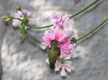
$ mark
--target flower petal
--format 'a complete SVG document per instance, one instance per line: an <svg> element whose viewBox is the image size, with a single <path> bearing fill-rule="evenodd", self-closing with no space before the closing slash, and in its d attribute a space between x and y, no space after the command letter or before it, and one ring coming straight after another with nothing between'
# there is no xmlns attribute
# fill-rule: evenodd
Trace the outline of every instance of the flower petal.
<svg viewBox="0 0 108 80"><path fill-rule="evenodd" d="M43 38L43 41L48 45L50 45L50 43L53 39L53 35L50 34L52 33L50 33L46 34Z"/></svg>
<svg viewBox="0 0 108 80"><path fill-rule="evenodd" d="M67 72L72 72L70 71L74 70L74 66L73 68L72 63L71 61L67 61L64 66L64 68L65 68Z"/></svg>
<svg viewBox="0 0 108 80"><path fill-rule="evenodd" d="M60 57L62 58L67 56L70 52L69 45L71 44L67 42L63 43L65 44L61 44L60 49L61 53Z"/></svg>
<svg viewBox="0 0 108 80"><path fill-rule="evenodd" d="M53 21L53 25L57 27L59 27L59 20L57 19Z"/></svg>
<svg viewBox="0 0 108 80"><path fill-rule="evenodd" d="M58 17L57 13L53 13L51 17L53 19L58 19Z"/></svg>
<svg viewBox="0 0 108 80"><path fill-rule="evenodd" d="M46 62L48 65L49 63L49 59L47 57Z"/></svg>
<svg viewBox="0 0 108 80"><path fill-rule="evenodd" d="M47 47L47 43L46 45L45 42L42 42L40 45L41 48L44 49Z"/></svg>
<svg viewBox="0 0 108 80"><path fill-rule="evenodd" d="M59 71L62 65L59 61L56 61L55 66L55 71Z"/></svg>
<svg viewBox="0 0 108 80"><path fill-rule="evenodd" d="M71 54L69 54L64 58L67 59L71 59L72 55L71 57Z"/></svg>
<svg viewBox="0 0 108 80"><path fill-rule="evenodd" d="M23 16L22 12L21 11L17 11L14 16L16 18L21 17L19 16Z"/></svg>
<svg viewBox="0 0 108 80"><path fill-rule="evenodd" d="M72 58L76 58L78 55L78 53L76 51L72 50L71 49L72 57Z"/></svg>
<svg viewBox="0 0 108 80"><path fill-rule="evenodd" d="M55 38L54 39L58 41L59 40L60 40L62 36L62 32L60 30L56 29L54 33Z"/></svg>
<svg viewBox="0 0 108 80"><path fill-rule="evenodd" d="M24 13L28 16L32 15L31 14L31 12L27 10L23 9Z"/></svg>
<svg viewBox="0 0 108 80"><path fill-rule="evenodd" d="M64 66L67 72L70 72L75 69L74 68L73 66L65 66L67 65Z"/></svg>
<svg viewBox="0 0 108 80"><path fill-rule="evenodd" d="M72 61L67 61L65 65L67 65L71 66L72 65Z"/></svg>
<svg viewBox="0 0 108 80"><path fill-rule="evenodd" d="M61 71L61 76L66 76L67 74L64 68L64 66Z"/></svg>
<svg viewBox="0 0 108 80"><path fill-rule="evenodd" d="M19 20L15 19L14 18L12 24L15 28L16 27L20 26L21 22Z"/></svg>
<svg viewBox="0 0 108 80"><path fill-rule="evenodd" d="M29 24L32 25L36 25L36 21L34 17L30 18L29 19Z"/></svg>

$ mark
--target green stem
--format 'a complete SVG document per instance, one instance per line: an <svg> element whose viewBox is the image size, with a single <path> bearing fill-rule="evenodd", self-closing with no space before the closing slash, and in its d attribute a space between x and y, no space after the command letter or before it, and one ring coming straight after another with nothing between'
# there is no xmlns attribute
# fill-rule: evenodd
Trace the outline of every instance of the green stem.
<svg viewBox="0 0 108 80"><path fill-rule="evenodd" d="M85 34L77 39L76 40L78 41L86 37L91 34L99 28L106 22L108 21L108 18L107 18L103 21L97 26L92 30L89 32Z"/></svg>
<svg viewBox="0 0 108 80"><path fill-rule="evenodd" d="M14 19L18 19L16 20L22 21L22 19L18 18L12 18Z"/></svg>
<svg viewBox="0 0 108 80"><path fill-rule="evenodd" d="M52 25L43 26L41 27L28 25L30 28L37 29L49 28L50 27L54 25Z"/></svg>
<svg viewBox="0 0 108 80"><path fill-rule="evenodd" d="M80 14L95 4L100 0L96 0L89 5L75 14L71 16L70 15L70 19Z"/></svg>
<svg viewBox="0 0 108 80"><path fill-rule="evenodd" d="M80 14L95 4L100 0L96 0L93 2L85 8L81 10L75 14L71 16L70 15L70 19ZM31 28L37 29L48 28L52 26L53 26L53 24L49 24L51 25L41 26L40 28L36 26L32 26Z"/></svg>

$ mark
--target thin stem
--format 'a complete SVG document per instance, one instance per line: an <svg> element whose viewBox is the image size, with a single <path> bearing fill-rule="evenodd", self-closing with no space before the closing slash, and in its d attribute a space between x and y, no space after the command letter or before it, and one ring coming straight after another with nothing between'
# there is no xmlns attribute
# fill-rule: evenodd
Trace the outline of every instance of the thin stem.
<svg viewBox="0 0 108 80"><path fill-rule="evenodd" d="M80 14L95 4L100 0L96 0L93 2L85 8L74 14L75 15L70 16L70 19ZM44 26L43 26L39 28L40 27L35 26L37 27L34 26L30 28L39 29L44 28L48 28L54 25L52 24Z"/></svg>
<svg viewBox="0 0 108 80"><path fill-rule="evenodd" d="M77 39L76 40L78 41L86 37L94 32L99 28L106 22L108 21L108 18L107 18L103 21L97 26L92 30L89 32L85 34Z"/></svg>
<svg viewBox="0 0 108 80"><path fill-rule="evenodd" d="M22 19L18 18L12 18L15 19L22 21Z"/></svg>
<svg viewBox="0 0 108 80"><path fill-rule="evenodd" d="M40 27L36 26L32 26L28 24L29 27L35 29L39 29L48 28L52 26L54 25L49 25Z"/></svg>
<svg viewBox="0 0 108 80"><path fill-rule="evenodd" d="M24 16L24 19L27 19L27 15L28 14L24 13L23 9L20 10Z"/></svg>
<svg viewBox="0 0 108 80"><path fill-rule="evenodd" d="M22 9L19 11L21 11L23 15L25 15L24 11Z"/></svg>
<svg viewBox="0 0 108 80"><path fill-rule="evenodd" d="M89 5L75 14L71 16L70 15L70 19L80 14L95 4L100 0L96 0Z"/></svg>

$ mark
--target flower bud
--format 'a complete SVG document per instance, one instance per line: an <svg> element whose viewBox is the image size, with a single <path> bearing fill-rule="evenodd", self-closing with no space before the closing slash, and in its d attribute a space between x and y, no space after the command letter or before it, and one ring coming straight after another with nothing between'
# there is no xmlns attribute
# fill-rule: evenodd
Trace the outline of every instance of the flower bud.
<svg viewBox="0 0 108 80"><path fill-rule="evenodd" d="M17 5L16 7L16 11L17 10L21 11L21 6Z"/></svg>

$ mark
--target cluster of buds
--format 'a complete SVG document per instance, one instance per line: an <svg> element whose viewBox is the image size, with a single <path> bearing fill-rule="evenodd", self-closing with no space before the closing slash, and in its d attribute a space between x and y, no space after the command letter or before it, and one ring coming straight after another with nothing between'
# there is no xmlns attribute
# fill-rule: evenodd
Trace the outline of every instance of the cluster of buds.
<svg viewBox="0 0 108 80"><path fill-rule="evenodd" d="M16 7L17 12L15 13L13 17L11 16L3 16L4 20L7 21L12 21L12 25L15 27L18 27L19 29L19 34L21 39L24 39L26 35L28 27L29 29L31 25L36 25L36 22L35 17L31 16L31 12L27 11L28 10L23 9L19 6Z"/></svg>
<svg viewBox="0 0 108 80"><path fill-rule="evenodd" d="M47 30L46 30L44 34L43 41L41 44L41 46L44 50L48 45L49 49L48 56L48 59L45 61L49 64L50 68L56 71L57 71L61 70L61 74L62 76L66 76L67 72L71 72L74 69L72 65L71 58L73 58L77 57L77 53L74 50L75 43L73 42L72 41L72 37L74 37L74 33L72 27L73 29L74 20L70 19L70 15L66 14L63 14L59 15L55 13L52 16L52 18L53 26Z"/></svg>

